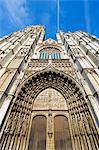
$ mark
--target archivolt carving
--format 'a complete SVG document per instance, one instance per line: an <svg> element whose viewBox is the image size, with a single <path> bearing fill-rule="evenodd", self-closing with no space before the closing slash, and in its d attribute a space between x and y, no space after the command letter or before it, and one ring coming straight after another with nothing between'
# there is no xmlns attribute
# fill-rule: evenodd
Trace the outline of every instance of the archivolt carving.
<svg viewBox="0 0 99 150"><path fill-rule="evenodd" d="M50 70L41 72L29 77L22 85L16 95L16 100L12 109L5 128L1 139L0 148L1 150L8 149L18 149L19 147L19 150L27 149L28 143L28 133L30 126L30 122L33 109L33 103L38 94L45 89L50 87L55 89L59 91L64 97L66 101L68 109L69 116L71 129L72 137L73 141L72 141L74 149L77 150L88 150L86 149L94 150L98 150L99 139L98 136L98 132L96 128L92 118L90 114L90 112L84 97L77 82L68 75L65 74L61 72L49 71Z"/></svg>
<svg viewBox="0 0 99 150"><path fill-rule="evenodd" d="M40 52L40 51L48 49L51 50L49 49L53 49L57 51L62 52L63 49L57 44L58 45L47 45L49 44L41 46L36 50Z"/></svg>

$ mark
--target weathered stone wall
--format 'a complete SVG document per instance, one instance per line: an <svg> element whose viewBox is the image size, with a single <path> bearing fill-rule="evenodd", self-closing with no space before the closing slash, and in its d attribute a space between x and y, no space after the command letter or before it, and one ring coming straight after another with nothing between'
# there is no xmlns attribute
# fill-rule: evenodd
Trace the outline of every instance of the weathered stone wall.
<svg viewBox="0 0 99 150"><path fill-rule="evenodd" d="M91 149L97 150L99 145L98 140L99 110L99 46L98 39L84 32L79 31L72 33L65 33L60 31L57 35L58 42L50 39L44 41L44 36L45 34L44 27L40 26L32 26L26 28L23 30L15 32L10 35L0 39L0 104L0 149L12 150L27 150L29 142L31 129L33 120L34 117L40 115L46 116L47 120L46 139L46 150L55 150L55 140L54 133L55 129L54 124L55 116L64 116L67 118L69 126L68 129L70 131L73 150L84 150ZM40 51L46 51L46 48L49 55L56 49L60 52L61 59L51 59L51 57L48 59L40 59Z"/></svg>

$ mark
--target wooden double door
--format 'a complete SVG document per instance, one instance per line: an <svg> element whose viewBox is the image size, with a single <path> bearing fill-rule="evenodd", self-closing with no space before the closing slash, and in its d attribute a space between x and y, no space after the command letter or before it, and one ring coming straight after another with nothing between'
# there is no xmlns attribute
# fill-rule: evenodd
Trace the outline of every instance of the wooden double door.
<svg viewBox="0 0 99 150"><path fill-rule="evenodd" d="M51 123L49 119L53 116L47 117L42 115L38 115L36 116L32 119L31 131L30 134L29 146L29 150L72 150L72 145L70 133L68 120L67 117L66 117L62 115L56 115L52 120L51 118ZM50 142L50 146L48 146L48 140L52 141ZM51 146L51 144L53 145L55 146ZM50 125L53 124L52 126ZM52 130L50 129L53 128Z"/></svg>

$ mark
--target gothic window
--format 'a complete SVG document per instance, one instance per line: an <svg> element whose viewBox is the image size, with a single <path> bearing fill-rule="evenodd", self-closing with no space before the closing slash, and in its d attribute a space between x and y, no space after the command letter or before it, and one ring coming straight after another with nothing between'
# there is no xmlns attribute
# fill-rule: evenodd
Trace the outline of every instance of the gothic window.
<svg viewBox="0 0 99 150"><path fill-rule="evenodd" d="M30 136L29 146L29 150L46 150L46 117L41 115L42 116L37 116L33 118L32 123L31 131Z"/></svg>
<svg viewBox="0 0 99 150"><path fill-rule="evenodd" d="M70 134L68 120L65 116L56 116L54 119L54 130L55 144L55 150L72 150L72 146Z"/></svg>
<svg viewBox="0 0 99 150"><path fill-rule="evenodd" d="M48 58L55 59L61 59L61 54L60 50L57 49L52 47L50 48L42 49L40 52L40 59L50 59Z"/></svg>

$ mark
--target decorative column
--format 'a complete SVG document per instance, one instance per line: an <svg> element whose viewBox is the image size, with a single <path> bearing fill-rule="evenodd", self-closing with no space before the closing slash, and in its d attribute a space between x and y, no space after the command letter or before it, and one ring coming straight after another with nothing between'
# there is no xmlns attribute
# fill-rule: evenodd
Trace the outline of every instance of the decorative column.
<svg viewBox="0 0 99 150"><path fill-rule="evenodd" d="M55 150L54 145L54 122L51 110L49 110L47 122L47 146L46 150Z"/></svg>
<svg viewBox="0 0 99 150"><path fill-rule="evenodd" d="M47 150L54 150L54 122L52 114L52 109L51 111L52 107L52 93L49 93L48 104L49 109L47 123Z"/></svg>

